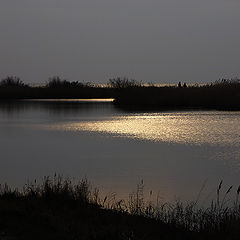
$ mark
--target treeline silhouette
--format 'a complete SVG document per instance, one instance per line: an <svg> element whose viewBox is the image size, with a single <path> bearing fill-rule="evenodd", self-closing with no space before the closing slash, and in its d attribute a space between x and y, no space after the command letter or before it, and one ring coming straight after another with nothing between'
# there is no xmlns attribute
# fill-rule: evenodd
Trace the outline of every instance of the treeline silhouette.
<svg viewBox="0 0 240 240"><path fill-rule="evenodd" d="M154 109L207 109L230 110L240 110L240 79L221 79L210 84L189 86L185 83L182 85L180 81L176 86L165 86L161 87L151 86L142 86L137 85L125 88L119 88L116 95L115 100L115 104L120 107L131 110L132 109L147 110Z"/></svg>
<svg viewBox="0 0 240 240"><path fill-rule="evenodd" d="M94 85L90 83L84 83L77 81L70 81L56 77L49 78L48 82L42 86L31 86L22 82L18 77L10 76L0 81L0 99L58 99L90 98L113 98L113 90L110 88Z"/></svg>
<svg viewBox="0 0 240 240"><path fill-rule="evenodd" d="M31 86L26 84L17 77L11 77L11 76L4 79L0 82L0 99L42 99L46 98L53 99L58 98L62 99L85 98L115 98L114 102L116 106L126 109L197 109L205 109L240 110L240 80L236 78L234 79L222 79L209 84L199 85L188 85L180 82L175 85L170 86L157 86L153 84L144 84L137 81L126 78L116 78L110 79L107 85L103 86L96 85L89 83L84 83L76 81L69 81L56 76L49 79L45 85L41 86Z"/></svg>

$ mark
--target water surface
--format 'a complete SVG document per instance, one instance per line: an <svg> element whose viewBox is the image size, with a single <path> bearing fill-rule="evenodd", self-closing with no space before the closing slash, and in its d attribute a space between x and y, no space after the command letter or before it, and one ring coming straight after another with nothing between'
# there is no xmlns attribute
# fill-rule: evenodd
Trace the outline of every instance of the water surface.
<svg viewBox="0 0 240 240"><path fill-rule="evenodd" d="M70 177L81 178L85 176L101 189L104 193L115 192L121 197L127 198L128 194L136 189L136 185L143 179L145 184L145 190L146 196L151 189L155 196L159 195L163 200L171 200L177 197L188 200L196 198L204 182L206 186L200 200L204 202L215 197L215 190L219 181L223 179L225 188L232 184L236 189L240 183L240 157L240 112L201 111L125 112L114 107L111 100L101 101L83 101L79 100L69 101L45 101L33 101L8 102L0 104L0 145L1 159L0 178L1 182L7 182L14 186L20 186L29 179L41 178L46 175L52 175L56 172Z"/></svg>

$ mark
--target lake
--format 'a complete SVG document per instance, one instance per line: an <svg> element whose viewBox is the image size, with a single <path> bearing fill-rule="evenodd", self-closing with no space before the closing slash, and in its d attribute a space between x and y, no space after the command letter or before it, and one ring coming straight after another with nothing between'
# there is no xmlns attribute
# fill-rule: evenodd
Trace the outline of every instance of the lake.
<svg viewBox="0 0 240 240"><path fill-rule="evenodd" d="M20 187L25 183L48 175L52 176L56 173L69 177L79 179L86 177L104 194L111 194L116 193L118 198L127 198L129 193L135 191L138 183L143 180L145 195L149 197L148 193L152 190L153 194L152 198L157 196L163 201L172 201L178 198L185 200L195 200L203 186L199 200L202 205L215 198L217 186L222 178L224 191L232 184L235 192L240 183L240 112L214 111L184 111L128 112L115 107L111 99L101 100L76 100L36 100L5 102L0 103L0 154L1 158L0 181L15 187Z"/></svg>

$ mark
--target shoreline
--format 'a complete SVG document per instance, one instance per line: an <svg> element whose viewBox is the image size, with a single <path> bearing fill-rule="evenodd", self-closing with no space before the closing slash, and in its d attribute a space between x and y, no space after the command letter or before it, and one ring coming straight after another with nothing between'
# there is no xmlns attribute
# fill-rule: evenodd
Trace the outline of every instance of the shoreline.
<svg viewBox="0 0 240 240"><path fill-rule="evenodd" d="M177 239L233 239L240 234L240 216L239 218L240 205L238 199L240 186L236 192L236 200L233 207L226 206L226 197L233 187L229 187L223 198L220 198L222 184L222 180L218 186L216 200L213 201L208 208L202 208L197 206L197 201L192 202L185 204L179 201L173 204L166 203L154 205L154 203L145 201L142 194L143 188L143 182L138 184L136 192L130 196L129 201L104 198L100 198L98 189L92 187L86 179L82 179L76 183L55 174L53 178L45 177L43 181L39 183L35 180L34 182L26 184L22 190L12 189L5 184L0 186L0 239L32 239L108 239L125 240L134 239L138 240Z"/></svg>

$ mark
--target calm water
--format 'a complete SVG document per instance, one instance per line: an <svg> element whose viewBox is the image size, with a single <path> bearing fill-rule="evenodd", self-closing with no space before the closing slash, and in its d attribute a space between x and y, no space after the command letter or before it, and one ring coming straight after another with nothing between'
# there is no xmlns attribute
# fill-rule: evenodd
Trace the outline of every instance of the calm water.
<svg viewBox="0 0 240 240"><path fill-rule="evenodd" d="M201 111L163 112L127 112L115 108L109 99L105 102L99 101L63 100L61 101L25 101L0 104L0 178L1 182L7 182L14 186L20 186L27 181L56 173L66 176L78 178L87 177L91 182L105 193L116 192L118 197L125 197L136 189L136 185L143 179L145 184L145 194L152 190L155 196L159 195L163 201L178 198L192 200L196 198L202 185L206 185L201 196L202 203L214 198L216 186L222 178L226 188L233 184L236 190L240 182L240 112Z"/></svg>

